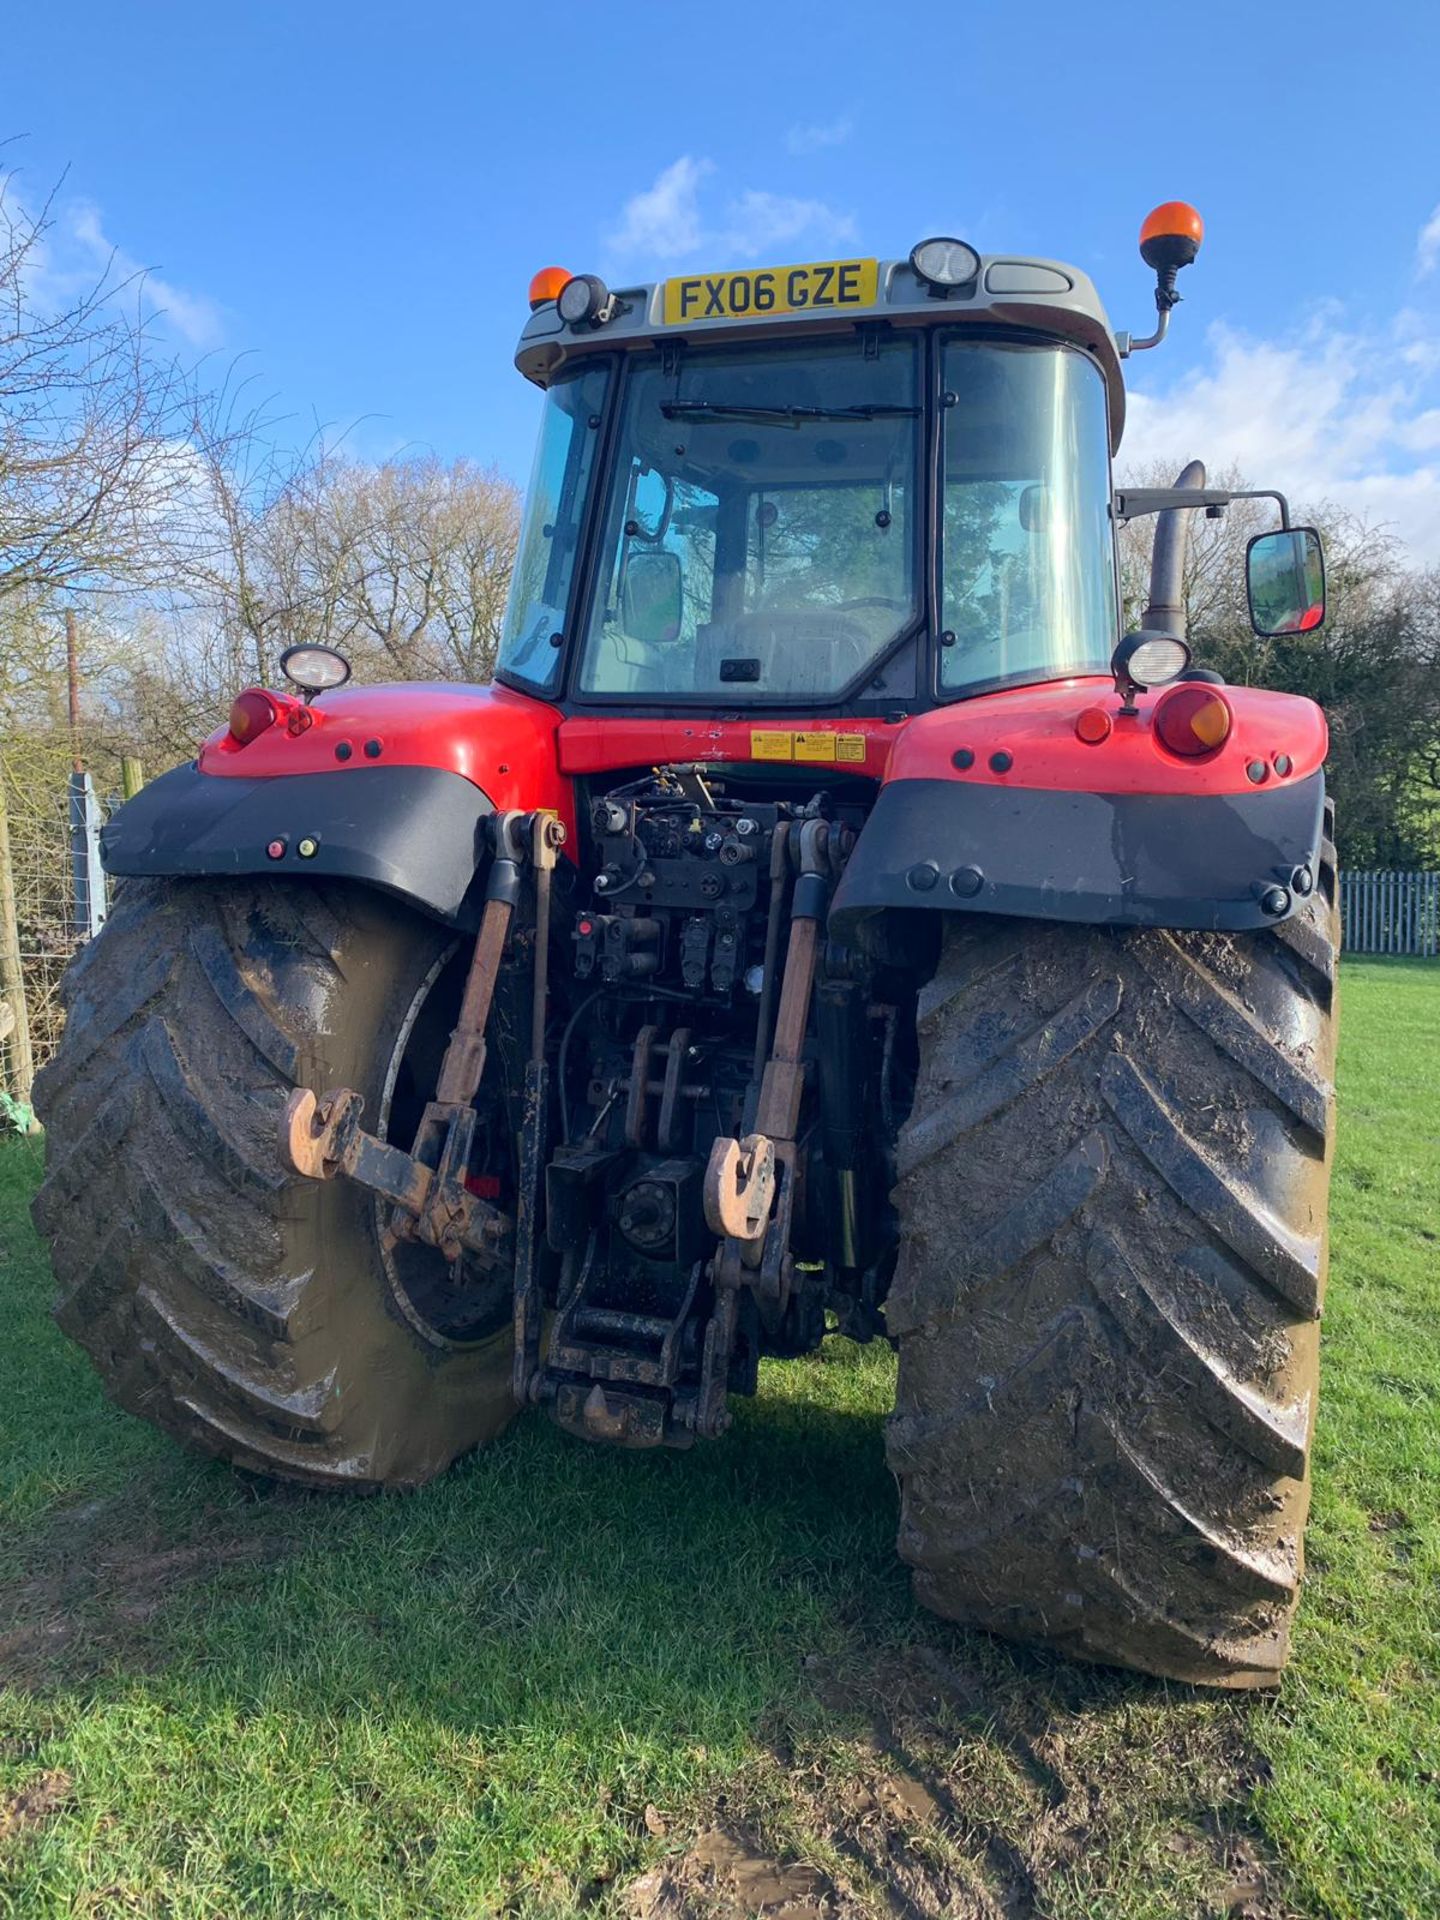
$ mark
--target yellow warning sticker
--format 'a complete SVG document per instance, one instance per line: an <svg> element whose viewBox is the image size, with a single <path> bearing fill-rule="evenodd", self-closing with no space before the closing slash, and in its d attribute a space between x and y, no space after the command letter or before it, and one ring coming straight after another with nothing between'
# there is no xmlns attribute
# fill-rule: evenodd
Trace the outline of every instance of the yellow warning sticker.
<svg viewBox="0 0 1440 1920"><path fill-rule="evenodd" d="M752 759L789 761L794 758L794 736L788 731L751 729L751 747Z"/></svg>
<svg viewBox="0 0 1440 1920"><path fill-rule="evenodd" d="M829 731L818 731L812 732L800 731L794 735L794 757L796 761L815 762L833 762L836 758L836 735Z"/></svg>
<svg viewBox="0 0 1440 1920"><path fill-rule="evenodd" d="M868 741L863 733L839 733L828 730L803 730L795 731L767 729L751 731L751 751L753 759L779 761L864 764Z"/></svg>

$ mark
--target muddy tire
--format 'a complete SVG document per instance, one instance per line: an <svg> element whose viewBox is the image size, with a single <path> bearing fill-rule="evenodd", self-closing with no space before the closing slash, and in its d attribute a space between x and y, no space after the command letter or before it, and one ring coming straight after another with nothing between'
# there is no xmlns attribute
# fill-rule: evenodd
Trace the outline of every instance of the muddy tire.
<svg viewBox="0 0 1440 1920"><path fill-rule="evenodd" d="M416 1486L501 1429L512 1415L508 1297L475 1304L470 1321L442 1332L417 1309L417 1273L381 1256L372 1202L343 1180L322 1185L288 1176L277 1154L281 1113L292 1087L348 1084L365 1094L367 1125L388 1113L422 1010L448 966L464 965L447 932L368 889L283 884L129 881L108 924L67 976L67 1022L58 1055L37 1080L36 1106L47 1127L45 1180L33 1210L53 1249L60 1326L88 1351L114 1400L188 1443L243 1467L321 1487Z"/></svg>
<svg viewBox="0 0 1440 1920"><path fill-rule="evenodd" d="M1225 1688L1273 1685L1283 1668L1301 1568L1326 1248L1338 931L1332 846L1315 892L1298 915L1272 932L1240 936L1128 931L955 918L919 1010L920 1072L916 1102L899 1144L901 1259L886 1314L901 1357L887 1452L903 1491L899 1544L921 1602L945 1616L1092 1660Z"/></svg>

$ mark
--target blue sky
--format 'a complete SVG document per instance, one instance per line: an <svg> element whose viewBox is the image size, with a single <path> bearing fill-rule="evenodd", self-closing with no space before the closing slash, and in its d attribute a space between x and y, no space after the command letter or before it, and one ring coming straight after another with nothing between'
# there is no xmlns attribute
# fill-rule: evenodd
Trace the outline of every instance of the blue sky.
<svg viewBox="0 0 1440 1920"><path fill-rule="evenodd" d="M54 245L76 262L108 250L151 268L176 341L226 363L240 352L302 436L312 420L353 428L352 445L371 455L414 446L527 471L537 400L510 364L531 272L546 263L640 279L684 268L825 258L837 248L896 255L928 232L953 232L981 247L1070 258L1094 274L1115 324L1145 331L1152 318L1148 277L1134 249L1139 219L1160 199L1189 198L1207 218L1207 240L1167 346L1133 361L1131 458L1241 460L1252 479L1339 501L1399 530L1418 557L1440 562L1440 6L1415 0L1111 8L891 0L635 7L324 4L73 4L10 9L0 117L20 139L3 153L31 199L66 167Z"/></svg>

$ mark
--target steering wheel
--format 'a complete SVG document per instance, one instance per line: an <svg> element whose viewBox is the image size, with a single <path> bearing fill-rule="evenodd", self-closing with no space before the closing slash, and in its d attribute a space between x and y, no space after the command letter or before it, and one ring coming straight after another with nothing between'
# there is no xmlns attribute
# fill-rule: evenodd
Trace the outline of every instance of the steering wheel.
<svg viewBox="0 0 1440 1920"><path fill-rule="evenodd" d="M882 609L894 611L908 611L911 606L910 600L881 596L868 596L832 604L835 611L845 612L869 609Z"/></svg>

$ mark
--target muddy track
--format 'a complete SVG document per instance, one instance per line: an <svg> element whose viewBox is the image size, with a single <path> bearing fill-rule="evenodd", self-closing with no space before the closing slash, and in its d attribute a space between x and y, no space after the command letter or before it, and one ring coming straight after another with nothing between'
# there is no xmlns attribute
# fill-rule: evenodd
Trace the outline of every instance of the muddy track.
<svg viewBox="0 0 1440 1920"><path fill-rule="evenodd" d="M1233 1915L1244 1920L1290 1920L1279 1863L1243 1808L1264 1765L1245 1749L1236 1717L1195 1721L1164 1761L1179 1795L1157 1794L1145 1760L1097 1768L1084 1705L1070 1709L1038 1685L1022 1692L962 1663L931 1645L916 1645L845 1673L816 1670L816 1691L839 1722L861 1722L861 1730L828 1741L823 1765L814 1751L777 1750L765 1801L784 1810L779 1822L747 1820L724 1808L677 1836L667 1858L618 1890L613 1910L631 1920L975 1920L1042 1920L1053 1911L1056 1891L1090 1884L1095 1861L1126 1850L1137 1819L1136 1791L1171 1809L1159 1844L1187 1888L1175 1910ZM1195 1812L1179 1809L1191 1794Z"/></svg>

